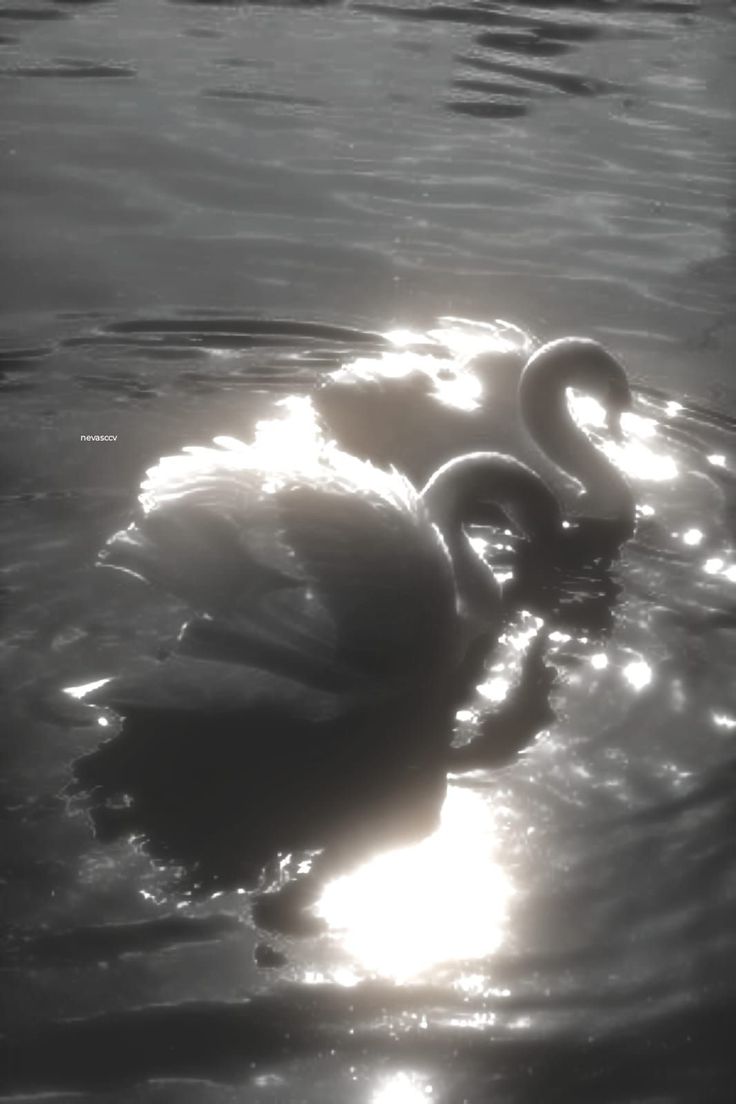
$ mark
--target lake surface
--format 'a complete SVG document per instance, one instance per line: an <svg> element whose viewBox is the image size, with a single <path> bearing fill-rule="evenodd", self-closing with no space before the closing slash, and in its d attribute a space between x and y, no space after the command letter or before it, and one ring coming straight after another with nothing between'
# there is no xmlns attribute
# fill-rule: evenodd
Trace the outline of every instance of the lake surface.
<svg viewBox="0 0 736 1104"><path fill-rule="evenodd" d="M30 0L0 5L2 220L2 676L8 692L4 724L5 1034L6 1096L133 1101L405 1104L725 1102L732 1100L736 946L736 702L732 685L736 621L735 242L736 23L728 2L438 3L276 3ZM84 802L67 797L75 761L100 745L100 720L58 690L112 675L172 642L183 612L134 580L93 569L98 548L129 520L143 470L159 457L222 433L245 438L281 396L308 393L326 373L361 355L378 355L390 330L425 332L442 316L510 320L542 339L576 332L600 339L625 361L637 394L624 457L641 513L638 533L593 599L555 612L543 627L518 615L484 693L501 718L519 680L533 625L550 678L535 682L527 745L502 764L450 775L440 829L325 887L323 931L293 934L253 920L251 892L231 880L197 893L145 831L95 834ZM86 435L116 435L116 442L81 442Z"/></svg>

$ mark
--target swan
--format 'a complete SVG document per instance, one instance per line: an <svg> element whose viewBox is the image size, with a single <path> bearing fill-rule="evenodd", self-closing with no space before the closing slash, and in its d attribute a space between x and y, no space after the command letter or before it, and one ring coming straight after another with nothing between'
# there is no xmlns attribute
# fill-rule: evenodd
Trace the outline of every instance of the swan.
<svg viewBox="0 0 736 1104"><path fill-rule="evenodd" d="M285 418L274 438L248 445L229 437L164 458L146 474L140 497L142 510L132 525L112 535L99 557L102 565L137 577L180 598L192 612L170 654L91 690L84 700L122 715L122 730L79 763L76 775L81 787L97 793L99 814L130 826L142 815L150 834L167 838L160 850L198 868L221 865L225 852L258 872L271 854L338 841L344 851L357 832L374 842L397 818L424 832L439 810L446 777L445 761L459 700L477 671L479 652L490 646L505 613L502 595L490 569L474 551L462 528L493 506L535 541L553 539L562 522L557 500L538 476L512 457L478 452L447 461L419 491L401 474L355 458L322 440L292 455L296 423ZM355 819L358 796L374 812ZM123 793L134 799L102 806ZM205 802L207 816L195 815Z"/></svg>
<svg viewBox="0 0 736 1104"><path fill-rule="evenodd" d="M499 514L533 544L548 544L562 533L562 515L556 498L539 476L515 458L497 453L472 453L445 461L419 491L396 469L385 471L349 455L319 436L290 456L290 434L296 423L287 418L279 424L263 422L252 447L234 438L216 437L213 447L190 447L150 468L140 490L141 517L109 539L99 558L102 565L135 575L184 601L196 614L180 632L176 654L255 667L339 695L368 695L372 701L403 697L409 688L434 684L461 662L469 636L495 631L504 612L501 591L495 577L468 540L464 527Z"/></svg>
<svg viewBox="0 0 736 1104"><path fill-rule="evenodd" d="M578 498L568 498L567 518L576 525L585 524L589 533L618 545L634 532L635 504L630 487L617 467L597 448L575 420L567 400L570 388L596 400L604 408L609 434L620 440L622 414L630 409L632 400L625 370L619 360L601 344L589 338L570 336L549 341L532 352L528 341L500 340L491 351L480 351L465 359L437 355L437 350L386 355L380 360L359 360L330 375L311 397L315 408L330 433L352 453L381 464L393 463L421 483L435 467L460 452L492 448L515 454L520 453L558 489L560 471L579 487ZM475 335L476 347L484 339Z"/></svg>

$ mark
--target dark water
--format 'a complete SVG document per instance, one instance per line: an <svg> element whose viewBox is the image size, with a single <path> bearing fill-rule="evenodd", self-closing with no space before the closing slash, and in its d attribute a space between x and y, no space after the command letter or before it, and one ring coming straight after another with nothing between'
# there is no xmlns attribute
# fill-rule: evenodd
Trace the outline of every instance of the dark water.
<svg viewBox="0 0 736 1104"><path fill-rule="evenodd" d="M726 2L251 4L33 1L0 6L3 194L2 483L4 740L5 1018L8 1094L92 1095L124 1101L538 1102L723 1102L732 1100L736 871L733 855L736 713L732 682L736 612L734 387L734 21ZM392 328L423 330L442 315L512 319L544 338L577 331L603 340L625 359L638 390L627 461L642 514L636 539L625 547L603 604L560 612L542 630L552 721L504 766L451 775L442 831L427 844L356 873L349 892L324 899L329 931L291 936L253 925L249 895L233 884L205 897L190 893L141 837L95 838L83 808L64 799L75 759L98 746L102 729L57 689L107 676L173 638L182 612L132 581L92 570L97 548L126 521L142 470L159 456L223 432L243 437L279 396L308 391L324 373L359 355L379 355ZM508 640L486 695L502 699L515 648ZM80 434L117 434L116 443L80 443Z"/></svg>

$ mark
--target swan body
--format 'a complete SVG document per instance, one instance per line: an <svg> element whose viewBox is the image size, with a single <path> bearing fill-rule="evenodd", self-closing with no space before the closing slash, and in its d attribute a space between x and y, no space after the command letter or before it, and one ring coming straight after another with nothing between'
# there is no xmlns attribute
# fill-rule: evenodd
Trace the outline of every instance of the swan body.
<svg viewBox="0 0 736 1104"><path fill-rule="evenodd" d="M560 471L577 483L579 498L571 501L567 513L573 522L591 519L602 523L598 528L619 543L633 531L635 508L630 488L617 468L593 443L575 421L568 402L569 388L596 399L605 410L609 432L620 435L620 416L632 403L625 371L619 361L597 341L579 337L567 337L548 342L530 354L529 343L504 343L488 352L477 352L468 358L408 353L373 362L359 361L333 374L313 396L314 407L341 445L360 456L383 464L394 463L414 479L425 480L436 466L459 452L491 448L528 457L557 487ZM397 365L403 363L406 369L402 374Z"/></svg>
<svg viewBox="0 0 736 1104"><path fill-rule="evenodd" d="M550 540L562 527L556 499L537 476L514 458L484 452L453 459L436 471L420 494L404 476L353 458L319 439L291 460L287 449L218 438L215 448L188 448L178 456L164 458L148 472L141 493L142 514L135 523L111 537L101 555L102 564L131 573L185 601L195 613L180 634L176 655L256 668L274 678L296 681L344 702L395 702L446 684L447 673L456 669L472 632L494 632L503 613L500 592L493 575L469 544L462 525L483 521L487 510L497 510L535 540ZM283 446L288 445L289 419L279 425Z"/></svg>
<svg viewBox="0 0 736 1104"><path fill-rule="evenodd" d="M109 538L99 562L139 577L183 600L193 611L170 656L141 661L135 670L87 693L85 701L113 709L124 718L120 731L74 765L77 784L93 797L92 818L100 835L143 833L154 853L173 859L202 883L223 878L256 881L274 854L314 848L338 857L430 831L441 807L454 715L504 617L504 604L492 572L473 550L462 528L496 509L535 540L552 539L562 522L556 499L537 476L511 457L479 453L448 461L418 490L403 476L347 455L321 438L307 409L307 427L300 424L297 399L290 418L262 424L252 446L228 438L163 459L146 474L137 521Z"/></svg>
<svg viewBox="0 0 736 1104"><path fill-rule="evenodd" d="M285 417L259 423L253 444L217 437L214 447L188 447L176 456L165 457L147 472L140 492L141 513L135 522L110 538L99 559L103 565L131 573L184 601L195 615L181 631L176 654L251 667L334 694L389 701L436 679L438 672L453 668L465 645L469 622L492 632L502 616L502 601L493 574L473 551L462 525L484 522L488 510L499 512L535 541L546 541L562 527L559 506L545 484L519 461L493 452L451 459L434 473L420 492L394 468L388 472L348 454L323 437L308 399L291 399Z"/></svg>

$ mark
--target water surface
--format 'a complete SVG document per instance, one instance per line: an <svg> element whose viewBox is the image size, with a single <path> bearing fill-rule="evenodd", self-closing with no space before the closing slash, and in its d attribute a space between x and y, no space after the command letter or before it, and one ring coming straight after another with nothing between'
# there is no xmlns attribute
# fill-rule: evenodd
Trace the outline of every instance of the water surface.
<svg viewBox="0 0 736 1104"><path fill-rule="evenodd" d="M731 7L720 3L446 4L54 3L0 6L3 188L2 452L3 674L9 693L4 786L8 934L4 983L14 1058L7 1092L180 1101L588 1101L730 1101L734 942L734 506L734 34ZM59 703L58 687L107 676L173 638L183 611L130 580L92 570L98 547L128 519L142 470L159 456L221 433L245 436L278 397L311 389L327 370L386 348L382 334L402 326L423 331L442 315L512 319L543 338L577 331L603 340L625 359L637 389L633 476L642 523L614 571L604 600L549 620L542 633L550 679L542 696L554 713L504 765L452 775L441 835L380 867L356 872L350 896L326 898L327 934L289 935L253 925L249 893L230 883L216 896L192 894L141 838L95 838L83 810L63 797L76 758L99 745L102 727ZM81 434L117 435L116 443L80 442ZM504 671L485 699L502 698Z"/></svg>

